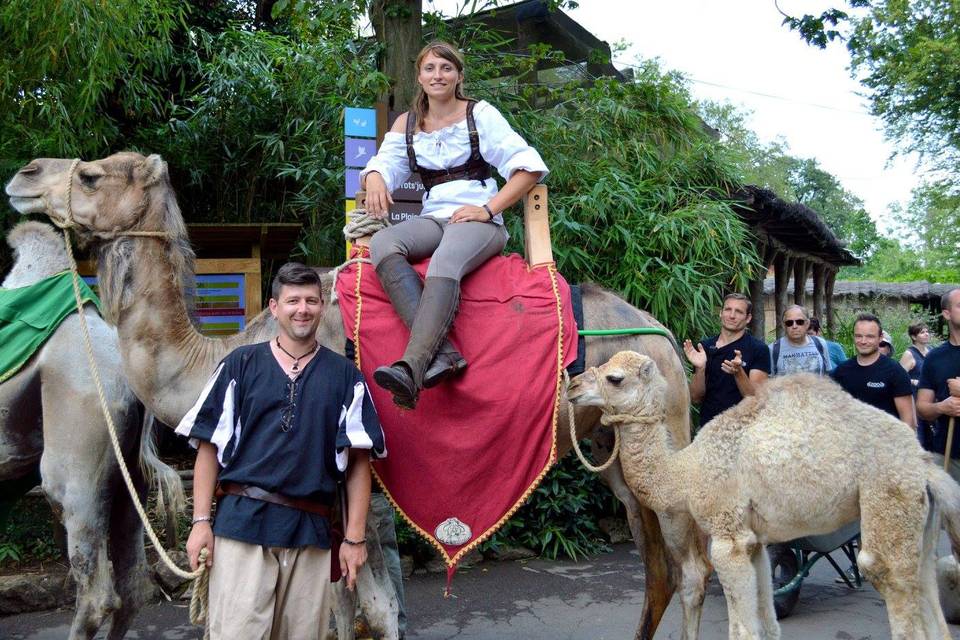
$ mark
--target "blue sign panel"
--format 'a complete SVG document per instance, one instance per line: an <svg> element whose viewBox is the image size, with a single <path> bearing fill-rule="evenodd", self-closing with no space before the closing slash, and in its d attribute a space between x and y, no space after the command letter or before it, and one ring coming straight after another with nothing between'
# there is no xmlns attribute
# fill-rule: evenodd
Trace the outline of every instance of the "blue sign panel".
<svg viewBox="0 0 960 640"><path fill-rule="evenodd" d="M345 174L345 190L344 194L346 198L351 198L355 197L357 192L360 188L360 182L359 177L360 173L360 169L346 169Z"/></svg>
<svg viewBox="0 0 960 640"><path fill-rule="evenodd" d="M376 138L376 113L375 109L369 108L346 107L345 111L344 130L346 136L367 137L372 138Z"/></svg>
<svg viewBox="0 0 960 640"><path fill-rule="evenodd" d="M345 165L348 167L356 167L363 168L369 160L374 155L376 144L375 140L358 138L345 138Z"/></svg>

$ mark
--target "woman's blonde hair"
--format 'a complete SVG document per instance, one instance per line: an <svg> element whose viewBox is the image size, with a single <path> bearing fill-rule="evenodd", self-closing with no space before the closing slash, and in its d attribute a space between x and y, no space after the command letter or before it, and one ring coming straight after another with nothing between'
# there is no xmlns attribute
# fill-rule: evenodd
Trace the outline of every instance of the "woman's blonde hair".
<svg viewBox="0 0 960 640"><path fill-rule="evenodd" d="M415 62L415 68L419 76L421 64L424 58L431 53L452 63L461 75L464 73L464 61L461 52L452 44L439 40L428 43L419 53ZM417 127L422 128L429 106L428 98L421 85L418 83L411 110L416 118ZM468 99L463 92L462 79L458 82L455 89L455 98L463 100Z"/></svg>

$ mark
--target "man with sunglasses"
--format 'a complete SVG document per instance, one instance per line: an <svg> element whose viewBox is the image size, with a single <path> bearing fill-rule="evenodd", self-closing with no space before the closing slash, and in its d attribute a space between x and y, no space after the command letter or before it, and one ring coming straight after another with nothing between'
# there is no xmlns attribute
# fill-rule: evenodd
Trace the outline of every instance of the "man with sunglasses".
<svg viewBox="0 0 960 640"><path fill-rule="evenodd" d="M828 347L824 338L807 335L809 316L804 307L800 305L790 305L783 313L781 321L784 328L784 336L779 338L769 345L771 374L772 376L806 372L824 375L833 368L828 353Z"/></svg>
<svg viewBox="0 0 960 640"><path fill-rule="evenodd" d="M198 567L200 549L207 548L210 573L208 624L211 638L234 640L244 638L319 640L326 637L329 616L328 587L332 574L343 572L348 588L353 589L358 571L366 560L365 528L371 485L369 458L386 456L383 434L364 380L352 362L318 344L316 334L323 306L320 278L314 270L296 262L282 265L273 283L269 307L279 329L276 339L235 349L222 362L176 430L199 448L194 470L193 526L186 546L192 568ZM344 482L348 506L343 541L338 553L332 553L331 510L340 482ZM215 522L211 511L216 487L218 498Z"/></svg>

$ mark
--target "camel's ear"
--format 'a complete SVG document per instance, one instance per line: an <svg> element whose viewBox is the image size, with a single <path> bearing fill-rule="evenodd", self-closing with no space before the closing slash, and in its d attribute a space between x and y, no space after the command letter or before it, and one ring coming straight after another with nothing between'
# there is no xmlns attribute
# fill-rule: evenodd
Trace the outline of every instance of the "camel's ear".
<svg viewBox="0 0 960 640"><path fill-rule="evenodd" d="M648 379L652 377L656 370L656 364L652 359L646 358L640 366L639 371L639 376L644 379Z"/></svg>
<svg viewBox="0 0 960 640"><path fill-rule="evenodd" d="M152 154L145 159L138 172L142 178L143 186L148 187L153 185L167 178L167 165L159 154Z"/></svg>

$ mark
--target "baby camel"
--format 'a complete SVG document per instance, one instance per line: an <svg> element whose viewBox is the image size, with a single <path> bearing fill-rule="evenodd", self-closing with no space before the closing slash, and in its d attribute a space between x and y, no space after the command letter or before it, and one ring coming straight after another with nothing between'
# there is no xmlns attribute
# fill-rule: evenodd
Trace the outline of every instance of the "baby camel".
<svg viewBox="0 0 960 640"><path fill-rule="evenodd" d="M832 531L860 517L863 539L858 564L886 601L892 637L897 640L946 639L951 637L938 599L934 553L942 512L955 550L960 549L960 487L939 468L927 460L912 431L896 419L852 398L829 380L809 375L797 375L771 380L757 397L749 398L712 420L685 449L674 450L663 426L665 381L654 362L642 354L626 351L575 379L567 393L573 404L600 406L604 423L621 430L623 473L630 488L658 513L688 512L712 539L711 558L722 584L728 607L730 639L781 637L774 610L766 544Z"/></svg>

